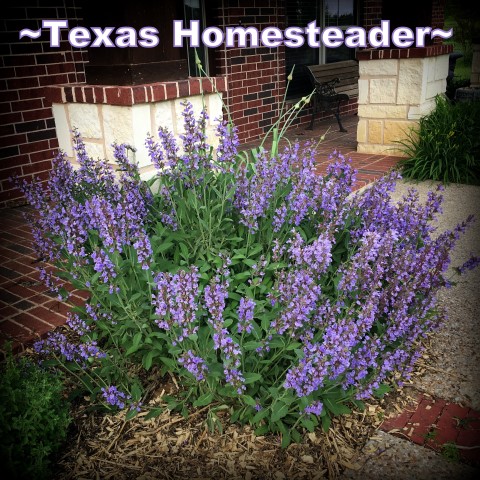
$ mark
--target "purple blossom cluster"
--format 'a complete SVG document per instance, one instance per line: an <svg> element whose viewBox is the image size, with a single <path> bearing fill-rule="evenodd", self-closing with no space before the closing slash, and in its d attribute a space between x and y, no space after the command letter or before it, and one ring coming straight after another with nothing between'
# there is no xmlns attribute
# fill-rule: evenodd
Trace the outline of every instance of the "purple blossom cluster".
<svg viewBox="0 0 480 480"><path fill-rule="evenodd" d="M147 214L152 198L151 194L139 177L137 166L127 156L128 145L114 145L114 156L120 169L117 180L114 170L106 161L93 159L88 156L84 143L78 131L74 131L74 147L79 168L74 170L70 162L62 152L55 157L46 189L42 189L38 182L18 184L31 204L35 206L37 212L29 218L34 233L35 245L39 257L46 261L53 261L61 264L65 259L62 252L66 252L76 267L85 268L91 267L109 287L111 292L117 291L119 287L116 283L117 267L112 260L111 254L123 252L125 246L135 246L138 259L144 269L148 269L151 262L152 252L150 242L145 229ZM98 240L90 245L91 231L96 231Z"/></svg>
<svg viewBox="0 0 480 480"><path fill-rule="evenodd" d="M180 365L181 365L186 369L194 376L197 381L201 381L205 379L205 375L208 373L208 368L205 362L201 357L195 356L191 349L182 354L178 361Z"/></svg>
<svg viewBox="0 0 480 480"><path fill-rule="evenodd" d="M454 229L432 238L433 227L431 222L441 210L441 194L431 191L424 206L419 203L418 194L412 190L397 204L392 203L390 195L399 174L392 173L379 181L363 194L352 198L350 207L353 214L349 231L351 238L347 260L338 267L335 295L317 310L311 323L318 328L312 335L304 335L303 358L286 373L285 387L293 389L300 398L321 390L326 381L337 381L346 390L353 386L357 391L357 398L365 398L394 372L401 372L404 377L408 376L418 355L420 338L439 325L439 315L435 313L436 291L447 283L443 276L449 265L449 254L455 243L471 222L471 217ZM318 294L315 282L310 281L300 269L296 275L303 278L302 284L314 299ZM301 260L301 240L293 236L288 253L296 260ZM283 283L281 275L279 284L295 285L295 278ZM286 308L279 314L285 316ZM296 313L297 322L302 317ZM310 317L314 313L306 309ZM306 264L315 264L313 259ZM277 320L276 329L281 324Z"/></svg>
<svg viewBox="0 0 480 480"><path fill-rule="evenodd" d="M397 203L390 198L399 175L393 171L361 193L352 195L356 172L340 153L333 152L325 176L318 175L313 146L288 145L281 153L260 150L254 162L237 157L238 138L235 128L220 119L217 128L219 143L215 150L206 143L207 114L204 109L196 120L191 103L184 102L184 131L180 136L181 146L167 129L159 128L159 144L149 137L145 144L156 169L158 190L149 190L152 183L141 182L137 165L128 157L133 148L125 144L113 146L118 173L105 161L90 159L80 134L74 131L74 147L79 168L75 170L62 152L56 157L46 191L39 183L18 183L38 213L30 216L38 255L44 260L54 262L93 292L92 300L85 304L85 318L72 313L67 321L73 335L55 332L34 345L37 352L76 362L84 368L101 358L114 359L108 348L118 347L121 355L131 347L130 340L153 332L148 341L167 342L157 347L178 357L178 369L201 383L220 361L225 382L241 395L247 392L256 372L266 387L252 390L259 408L269 408L271 387L290 389L302 407L299 415L321 415L328 405L321 396L325 387L353 392L357 399L366 398L393 374L407 379L420 352L419 341L442 321L435 304L438 290L449 284L444 275L450 264L450 252L473 219L469 218L452 230L438 234L433 223L441 211L442 189L429 193L423 205L413 188ZM104 402L123 409L132 399L113 384L114 375L101 383ZM181 244L182 263L174 270L157 272L175 258L168 246L159 248L165 237L186 239L188 254ZM43 269L42 276L54 291L60 292L59 280ZM480 258L473 256L457 270L462 274L480 264ZM153 315L151 325L139 317ZM283 346L291 353L282 355Z"/></svg>
<svg viewBox="0 0 480 480"><path fill-rule="evenodd" d="M119 389L115 386L111 385L111 386L101 388L102 396L103 398L109 405L118 407L120 409L124 409L127 403L131 398L131 397Z"/></svg>
<svg viewBox="0 0 480 480"><path fill-rule="evenodd" d="M240 300L238 310L238 334L243 332L247 333L251 333L253 328L252 323L254 317L255 301L250 298L246 298L242 297Z"/></svg>
<svg viewBox="0 0 480 480"><path fill-rule="evenodd" d="M306 407L303 411L303 413L308 414L312 414L318 416L320 416L323 410L323 405L321 401L316 401Z"/></svg>
<svg viewBox="0 0 480 480"><path fill-rule="evenodd" d="M197 267L192 266L189 271L181 270L176 274L172 274L161 272L155 277L156 292L152 298L155 309L155 313L158 317L156 324L162 329L170 331L174 334L174 344L181 342L187 337L196 333L198 329L196 314L198 308L197 299L199 292L199 275Z"/></svg>
<svg viewBox="0 0 480 480"><path fill-rule="evenodd" d="M240 395L246 388L244 384L245 379L240 369L242 352L240 347L230 334L229 330L224 325L224 320L223 315L225 308L225 303L228 296L228 289L229 283L226 268L226 264L216 277L212 279L211 283L204 288L204 295L205 305L209 315L207 321L211 327L213 332L213 336L214 348L221 353L224 360L224 374L227 383L234 387Z"/></svg>
<svg viewBox="0 0 480 480"><path fill-rule="evenodd" d="M233 173L234 171L235 158L237 154L237 149L239 142L236 129L232 124L218 118L217 123L216 135L220 139L216 151L216 165L220 170L221 173Z"/></svg>
<svg viewBox="0 0 480 480"><path fill-rule="evenodd" d="M78 363L82 368L86 368L90 359L99 359L106 358L106 353L100 350L96 341L91 339L85 340L81 343L71 341L64 333L58 332L50 332L46 339L35 342L34 348L37 353L47 356L52 355L56 356L61 355L65 360Z"/></svg>
<svg viewBox="0 0 480 480"><path fill-rule="evenodd" d="M459 267L458 268L458 272L462 275L469 271L474 269L475 268L480 265L480 257L472 255L464 264Z"/></svg>

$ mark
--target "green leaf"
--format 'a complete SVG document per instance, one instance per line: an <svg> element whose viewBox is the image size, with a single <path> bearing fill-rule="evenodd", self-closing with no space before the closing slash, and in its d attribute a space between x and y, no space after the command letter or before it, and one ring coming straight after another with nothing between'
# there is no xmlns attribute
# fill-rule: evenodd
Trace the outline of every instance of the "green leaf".
<svg viewBox="0 0 480 480"><path fill-rule="evenodd" d="M246 272L241 272L233 276L234 279L239 281L243 281L250 277L251 276L251 272L249 271L244 271Z"/></svg>
<svg viewBox="0 0 480 480"><path fill-rule="evenodd" d="M128 356L134 353L139 350L139 346L137 345L133 345L125 352L125 356Z"/></svg>
<svg viewBox="0 0 480 480"><path fill-rule="evenodd" d="M257 404L256 400L252 397L248 395L243 395L242 398L243 401L248 405L255 407Z"/></svg>
<svg viewBox="0 0 480 480"><path fill-rule="evenodd" d="M261 426L254 430L255 435L258 436L262 436L266 434L270 431L269 425L265 424Z"/></svg>
<svg viewBox="0 0 480 480"><path fill-rule="evenodd" d="M248 341L243 344L243 347L244 351L248 351L255 350L263 345L262 342L254 341Z"/></svg>
<svg viewBox="0 0 480 480"><path fill-rule="evenodd" d="M263 419L268 416L270 410L267 408L266 408L258 411L253 418L252 421L253 424L257 424Z"/></svg>
<svg viewBox="0 0 480 480"><path fill-rule="evenodd" d="M139 401L142 395L142 392L140 386L137 384L133 384L131 391L132 397L134 401Z"/></svg>
<svg viewBox="0 0 480 480"><path fill-rule="evenodd" d="M260 380L262 380L262 378L261 374L257 373L249 372L244 374L245 382L243 383L248 384L250 384Z"/></svg>
<svg viewBox="0 0 480 480"><path fill-rule="evenodd" d="M287 429L285 433L282 433L281 448L286 448L290 445L291 441L291 436L289 431Z"/></svg>
<svg viewBox="0 0 480 480"><path fill-rule="evenodd" d="M160 359L165 366L166 366L169 371L175 371L177 364L172 358L166 357L160 357Z"/></svg>
<svg viewBox="0 0 480 480"><path fill-rule="evenodd" d="M185 260L189 260L188 259L190 255L188 247L183 243L180 243L179 245L182 255Z"/></svg>
<svg viewBox="0 0 480 480"><path fill-rule="evenodd" d="M144 418L144 420L149 420L149 419L158 417L163 411L164 410L160 407L155 407L157 408L152 408L149 412Z"/></svg>
<svg viewBox="0 0 480 480"><path fill-rule="evenodd" d="M331 424L331 419L329 415L328 414L321 417L322 429L323 427L324 432L328 432L329 429Z"/></svg>
<svg viewBox="0 0 480 480"><path fill-rule="evenodd" d="M313 421L308 418L303 418L301 419L301 423L309 432L313 432L315 430L315 426L313 422Z"/></svg>
<svg viewBox="0 0 480 480"><path fill-rule="evenodd" d="M324 398L323 401L324 406L331 412L335 415L350 414L352 410L345 405L331 400L333 399L328 398Z"/></svg>
<svg viewBox="0 0 480 480"><path fill-rule="evenodd" d="M160 244L155 246L155 253L162 253L165 251L170 249L173 245L173 243L168 241L169 242L164 242Z"/></svg>
<svg viewBox="0 0 480 480"><path fill-rule="evenodd" d="M380 387L374 390L374 395L380 398L383 398L383 396L391 391L391 387L387 384L381 384Z"/></svg>
<svg viewBox="0 0 480 480"><path fill-rule="evenodd" d="M290 432L290 434L294 442L299 443L303 442L302 441L302 437L300 433L299 433L297 429L291 429Z"/></svg>
<svg viewBox="0 0 480 480"><path fill-rule="evenodd" d="M257 243L252 245L248 252L248 256L251 257L252 257L257 254L263 250L263 246L260 244Z"/></svg>
<svg viewBox="0 0 480 480"><path fill-rule="evenodd" d="M127 414L126 415L126 421L128 421L132 419L136 416L137 416L139 412L134 408L134 409L129 410Z"/></svg>
<svg viewBox="0 0 480 480"><path fill-rule="evenodd" d="M352 404L359 410L363 412L364 411L366 407L365 408L365 403L359 400L352 400Z"/></svg>
<svg viewBox="0 0 480 480"><path fill-rule="evenodd" d="M153 356L154 357L156 353L154 350L151 350L143 357L142 362L142 363L144 367L147 371L151 368L153 360Z"/></svg>
<svg viewBox="0 0 480 480"><path fill-rule="evenodd" d="M194 401L193 405L194 407L198 407L205 406L211 403L213 399L213 392L209 392L202 395L196 400Z"/></svg>
<svg viewBox="0 0 480 480"><path fill-rule="evenodd" d="M275 402L272 408L272 413L271 420L272 422L276 422L287 415L289 410L288 404L287 406L283 401L279 401Z"/></svg>
<svg viewBox="0 0 480 480"><path fill-rule="evenodd" d="M276 337L278 338L274 338L268 342L269 347L274 348L283 348L285 345L282 338L280 337Z"/></svg>

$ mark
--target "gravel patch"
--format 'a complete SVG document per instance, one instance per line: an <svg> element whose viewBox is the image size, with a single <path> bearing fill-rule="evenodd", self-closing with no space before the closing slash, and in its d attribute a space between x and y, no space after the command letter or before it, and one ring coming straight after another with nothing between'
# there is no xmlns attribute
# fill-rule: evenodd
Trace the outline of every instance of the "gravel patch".
<svg viewBox="0 0 480 480"><path fill-rule="evenodd" d="M479 479L479 470L469 466L455 463L433 451L400 438L378 431L367 443L362 451L362 458L357 462L361 464L360 470L346 470L340 478L347 480L431 480L460 480Z"/></svg>
<svg viewBox="0 0 480 480"><path fill-rule="evenodd" d="M445 188L444 195L443 212L437 224L439 233L452 228L472 214L476 215L476 220L459 241L452 255L452 261L449 273L457 284L449 289L443 289L439 295L439 305L445 309L447 318L442 328L430 337L430 345L427 351L428 358L424 358L419 367L424 370L423 376L415 375L412 379L415 388L431 395L475 409L480 411L480 321L479 317L480 307L480 267L460 277L453 274L453 268L461 265L473 254L480 255L480 186L450 185ZM431 182L412 183L403 181L398 184L394 199L399 198L412 186L418 190L422 199L425 199L427 192L435 187Z"/></svg>

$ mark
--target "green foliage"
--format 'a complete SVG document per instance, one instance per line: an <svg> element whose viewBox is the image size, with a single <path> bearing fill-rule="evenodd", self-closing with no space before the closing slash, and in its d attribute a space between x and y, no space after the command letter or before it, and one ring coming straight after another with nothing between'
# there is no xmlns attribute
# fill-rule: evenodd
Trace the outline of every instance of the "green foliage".
<svg viewBox="0 0 480 480"><path fill-rule="evenodd" d="M30 363L26 358L14 359L10 353L2 369L0 381L0 450L2 474L6 479L29 478L35 479L51 478L51 458L58 450L65 438L70 421L68 403L62 398L63 383L58 374L44 369L36 364Z"/></svg>
<svg viewBox="0 0 480 480"><path fill-rule="evenodd" d="M442 456L443 456L448 460L454 463L456 463L460 462L460 453L458 447L455 443L456 442L448 442L444 444L443 444L441 452Z"/></svg>
<svg viewBox="0 0 480 480"><path fill-rule="evenodd" d="M432 112L420 119L419 126L408 134L408 139L401 142L402 149L408 156L399 163L404 177L419 180L432 180L444 182L476 184L480 183L480 102L465 102L453 103L438 95L436 99L436 107Z"/></svg>

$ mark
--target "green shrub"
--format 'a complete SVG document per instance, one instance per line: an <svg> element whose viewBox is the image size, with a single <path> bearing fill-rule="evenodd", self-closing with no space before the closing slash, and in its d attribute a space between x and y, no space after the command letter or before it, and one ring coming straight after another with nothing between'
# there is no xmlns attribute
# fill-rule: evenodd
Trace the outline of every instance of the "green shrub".
<svg viewBox="0 0 480 480"><path fill-rule="evenodd" d="M76 307L68 322L77 339L57 331L35 346L39 354L51 356L81 380L92 402L113 409L129 408L128 419L150 399L143 393L152 389L141 374L154 367L174 376L182 387L178 395L161 398L168 408L186 414L191 407L209 406L209 428L221 427L216 411L227 408L232 422L250 423L258 434L281 433L283 446L300 439L303 429L328 428L334 415L349 413L352 405L362 409L364 399L385 393L393 376L399 384L410 372L419 352L419 339L438 325L439 315L435 308L436 291L444 284L449 252L471 220L432 240L430 223L440 211L441 194L431 193L423 206L413 190L397 204L389 198L398 175L395 171L358 195L351 194L356 175L348 160L335 151L324 177L317 175L314 146L291 145L279 152L278 141L283 132L276 124L272 149L238 154L235 129L224 121L218 124L219 147L210 147L206 140L207 111L195 118L191 103L185 102L184 129L180 145L167 129L159 128L159 142L149 136L146 145L157 174L147 182L142 181L128 145L113 145L119 177L107 162L92 160L78 131L73 139L79 168L75 170L62 152L55 158L46 192L38 182L20 185L40 214L31 218L38 254L56 264L56 276L43 272L51 287L63 292L59 283L64 279L92 295L83 307ZM286 112L287 121L295 116L304 100ZM149 411L148 416L159 414L160 408Z"/></svg>
<svg viewBox="0 0 480 480"><path fill-rule="evenodd" d="M0 380L0 450L2 474L10 479L19 478L27 478L38 479L50 477L51 456L56 453L66 437L67 429L70 422L67 402L62 398L63 383L57 374L50 372L35 364L31 363L25 358L15 359L9 353L6 363L3 367Z"/></svg>
<svg viewBox="0 0 480 480"><path fill-rule="evenodd" d="M420 119L419 126L408 134L408 139L401 142L403 151L409 156L399 163L404 177L419 180L433 180L448 183L470 183L478 184L480 180L480 102L463 102L453 103L439 95L436 99L436 107L432 112Z"/></svg>

